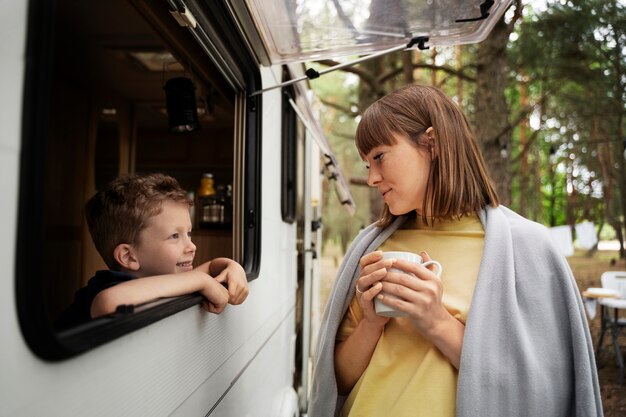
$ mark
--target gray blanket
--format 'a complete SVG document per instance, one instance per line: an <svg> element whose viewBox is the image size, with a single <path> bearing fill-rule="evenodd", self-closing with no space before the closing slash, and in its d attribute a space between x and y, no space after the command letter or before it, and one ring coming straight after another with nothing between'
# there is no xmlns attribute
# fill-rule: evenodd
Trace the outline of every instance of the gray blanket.
<svg viewBox="0 0 626 417"><path fill-rule="evenodd" d="M492 416L523 417L533 416L550 417L603 416L602 407L592 344L579 292L568 265L553 243L546 228L523 218L505 207L487 208L479 215L485 231L484 252L465 330L457 390L457 417L488 417ZM369 226L356 237L342 263L322 320L314 362L314 371L309 412L309 417L330 417L338 414L346 397L338 397L334 371L334 352L335 336L343 316L353 296L360 258L379 247L407 218L399 217L385 229Z"/></svg>

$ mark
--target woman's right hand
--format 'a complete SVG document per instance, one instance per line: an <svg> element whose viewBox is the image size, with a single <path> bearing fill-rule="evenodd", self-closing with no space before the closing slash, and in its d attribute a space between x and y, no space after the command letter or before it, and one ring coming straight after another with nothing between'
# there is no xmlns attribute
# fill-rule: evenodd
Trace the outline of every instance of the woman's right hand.
<svg viewBox="0 0 626 417"><path fill-rule="evenodd" d="M383 288L381 281L386 275L393 262L391 259L383 259L383 251L375 251L363 256L360 260L360 274L356 281L356 296L362 311L364 320L371 324L384 326L391 318L377 315L374 306L374 300Z"/></svg>
<svg viewBox="0 0 626 417"><path fill-rule="evenodd" d="M356 281L356 296L363 315L353 331L348 338L336 344L335 351L335 367L336 379L339 393L343 395L348 394L368 366L376 346L385 326L390 318L377 315L374 308L374 300L383 287L381 281L386 275L393 262L392 260L383 260L381 251L376 251L363 256L360 261L360 274Z"/></svg>

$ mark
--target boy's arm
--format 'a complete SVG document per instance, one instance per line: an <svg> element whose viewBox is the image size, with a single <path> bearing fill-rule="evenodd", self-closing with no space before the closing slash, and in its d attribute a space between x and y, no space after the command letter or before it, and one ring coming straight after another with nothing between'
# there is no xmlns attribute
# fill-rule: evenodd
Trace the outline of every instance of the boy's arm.
<svg viewBox="0 0 626 417"><path fill-rule="evenodd" d="M204 265L191 271L181 273L139 278L124 282L104 290L95 297L91 305L91 317L94 318L115 312L119 305L130 304L139 304L160 298L179 296L199 292L208 300L209 304L204 308L211 312L220 313L225 308L229 295L227 290L216 280L207 274L208 268Z"/></svg>
<svg viewBox="0 0 626 417"><path fill-rule="evenodd" d="M249 292L247 278L245 272L240 264L231 259L221 257L223 258L216 258L209 262L208 263L208 273L221 283L225 283L228 289L229 297L229 303L234 305L241 304L246 298Z"/></svg>

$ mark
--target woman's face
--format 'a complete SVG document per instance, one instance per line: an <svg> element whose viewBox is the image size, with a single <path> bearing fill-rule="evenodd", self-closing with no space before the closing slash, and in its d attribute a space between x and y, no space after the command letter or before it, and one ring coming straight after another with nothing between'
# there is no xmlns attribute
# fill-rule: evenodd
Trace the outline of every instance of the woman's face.
<svg viewBox="0 0 626 417"><path fill-rule="evenodd" d="M383 145L373 148L365 157L365 162L369 168L368 185L372 187L376 187L393 215L402 215L414 210L421 214L429 175L431 160L430 152L422 148L415 147L406 136L394 134L395 144L391 145Z"/></svg>

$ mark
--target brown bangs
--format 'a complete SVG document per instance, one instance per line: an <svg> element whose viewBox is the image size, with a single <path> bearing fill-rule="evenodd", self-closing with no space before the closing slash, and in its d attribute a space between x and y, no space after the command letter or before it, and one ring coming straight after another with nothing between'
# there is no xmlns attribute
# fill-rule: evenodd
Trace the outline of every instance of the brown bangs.
<svg viewBox="0 0 626 417"><path fill-rule="evenodd" d="M370 106L363 114L361 119L357 127L355 137L355 143L358 151L361 156L365 156L375 147L383 145L391 145L395 143L394 134L403 133L397 127L394 115L387 108L377 101Z"/></svg>

